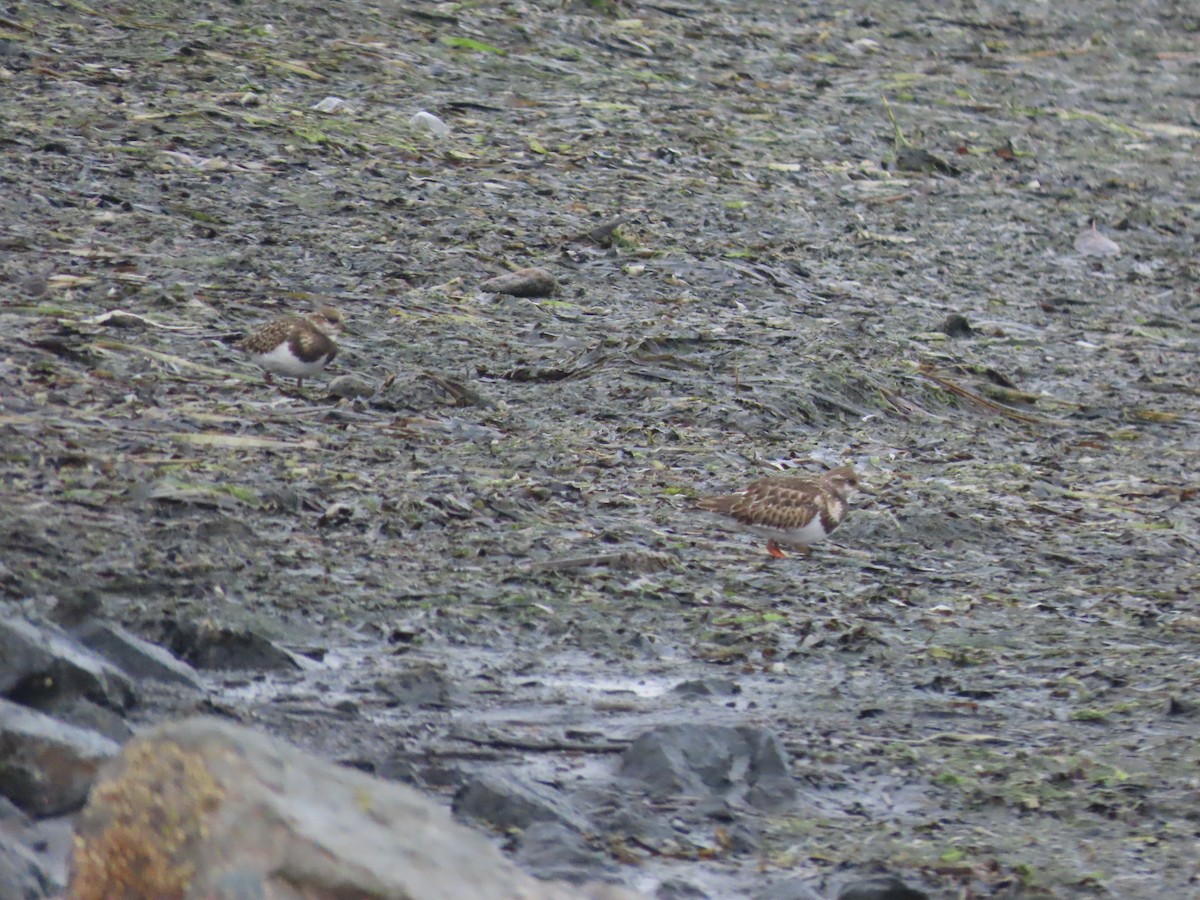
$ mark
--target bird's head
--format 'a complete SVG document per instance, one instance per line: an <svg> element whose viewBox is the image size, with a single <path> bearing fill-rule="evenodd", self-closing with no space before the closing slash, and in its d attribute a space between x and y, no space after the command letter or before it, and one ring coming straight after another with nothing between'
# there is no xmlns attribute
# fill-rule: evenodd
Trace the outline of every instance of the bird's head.
<svg viewBox="0 0 1200 900"><path fill-rule="evenodd" d="M821 478L834 492L843 497L851 496L859 487L859 480L853 466L843 466L830 470Z"/></svg>
<svg viewBox="0 0 1200 900"><path fill-rule="evenodd" d="M345 322L343 314L337 308L330 306L322 306L308 317L310 322L327 335L336 336L343 331Z"/></svg>

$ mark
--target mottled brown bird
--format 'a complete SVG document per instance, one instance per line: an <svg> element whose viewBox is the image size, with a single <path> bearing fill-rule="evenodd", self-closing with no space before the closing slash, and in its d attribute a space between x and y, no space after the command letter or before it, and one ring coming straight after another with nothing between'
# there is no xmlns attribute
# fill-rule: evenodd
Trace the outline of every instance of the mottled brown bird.
<svg viewBox="0 0 1200 900"><path fill-rule="evenodd" d="M341 312L332 306L323 306L308 316L283 316L267 323L242 340L241 347L255 363L263 368L267 383L272 384L271 373L297 378L297 387L302 388L304 378L317 375L337 356L337 346L333 339L342 329L344 320Z"/></svg>
<svg viewBox="0 0 1200 900"><path fill-rule="evenodd" d="M848 510L848 499L858 486L858 478L852 466L842 466L815 478L776 476L762 479L735 493L701 499L698 508L730 517L744 529L768 538L767 550L775 558L786 558L779 543L803 547L822 541L842 523Z"/></svg>

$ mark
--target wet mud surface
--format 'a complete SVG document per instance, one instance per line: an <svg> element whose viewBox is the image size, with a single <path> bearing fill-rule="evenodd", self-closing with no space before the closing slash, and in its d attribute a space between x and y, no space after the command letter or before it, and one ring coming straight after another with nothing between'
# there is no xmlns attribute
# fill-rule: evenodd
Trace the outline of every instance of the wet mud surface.
<svg viewBox="0 0 1200 900"><path fill-rule="evenodd" d="M315 752L450 796L478 773L512 775L557 792L588 835L589 855L550 863L649 891L687 884L712 896L834 896L845 881L885 869L933 896L1182 897L1197 893L1198 449L1200 18L1184 4L783 4L725 3L582 4L14 3L0 11L2 295L0 374L0 591L14 613L89 602L145 637L168 644L184 625L248 630L296 653L298 669L212 674L204 708L265 728ZM677 799L655 808L617 777L617 756L652 727L679 724L765 728L779 737L797 795L784 809ZM833 540L783 561L692 504L783 468L809 473L855 464L865 488ZM325 379L271 388L234 347L239 335L273 316L333 301L350 325L328 377L357 375L376 391L353 401L326 395ZM552 298L482 292L485 279L536 264L559 280ZM1119 255L1081 254L1075 241L1093 219ZM141 708L143 722L197 710L163 701ZM423 108L451 127L443 138L409 122Z"/></svg>

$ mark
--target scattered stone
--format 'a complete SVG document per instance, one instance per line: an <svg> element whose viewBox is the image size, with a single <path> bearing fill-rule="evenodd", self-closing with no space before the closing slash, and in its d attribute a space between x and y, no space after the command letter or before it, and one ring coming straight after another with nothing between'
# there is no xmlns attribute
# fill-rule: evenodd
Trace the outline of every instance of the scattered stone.
<svg viewBox="0 0 1200 900"><path fill-rule="evenodd" d="M684 795L703 799L720 798L730 802L743 802L760 809L777 810L791 803L797 790L788 772L787 758L779 738L767 730L748 726L736 727L713 725L683 724L658 727L640 735L622 755L619 775L645 785L654 796L663 798Z"/></svg>
<svg viewBox="0 0 1200 900"><path fill-rule="evenodd" d="M389 705L424 708L446 708L454 705L455 695L454 688L442 670L430 664L421 664L396 673L392 673L376 682L376 687L389 698Z"/></svg>
<svg viewBox="0 0 1200 900"><path fill-rule="evenodd" d="M45 296L49 290L49 277L52 270L48 269L39 269L31 272L19 280L19 287L22 293L29 299L39 299Z"/></svg>
<svg viewBox="0 0 1200 900"><path fill-rule="evenodd" d="M7 838L23 831L32 825L32 820L18 807L2 794L0 794L0 838Z"/></svg>
<svg viewBox="0 0 1200 900"><path fill-rule="evenodd" d="M169 622L167 629L167 645L174 654L199 669L214 670L288 671L300 669L300 665L292 654L260 635L247 629L237 629L204 622Z"/></svg>
<svg viewBox="0 0 1200 900"><path fill-rule="evenodd" d="M1098 232L1094 221L1075 238L1074 247L1077 253L1086 256L1106 257L1119 255L1120 247L1117 243Z"/></svg>
<svg viewBox="0 0 1200 900"><path fill-rule="evenodd" d="M973 336L974 330L965 316L958 313L951 313L946 316L941 325L940 330L949 337L954 338L964 338Z"/></svg>
<svg viewBox="0 0 1200 900"><path fill-rule="evenodd" d="M751 900L829 900L829 895L814 888L811 883L813 879L801 877L785 873L766 877L751 896Z"/></svg>
<svg viewBox="0 0 1200 900"><path fill-rule="evenodd" d="M452 808L456 815L472 818L484 822L501 831L513 828L526 829L535 822L557 822L580 832L589 830L589 822L566 803L559 795L540 785L532 785L509 773L486 772L467 782L455 795Z"/></svg>
<svg viewBox="0 0 1200 900"><path fill-rule="evenodd" d="M513 858L516 863L539 878L577 883L601 879L617 870L607 853L591 847L580 833L557 822L534 822L521 833L516 842L516 851Z"/></svg>
<svg viewBox="0 0 1200 900"><path fill-rule="evenodd" d="M439 138L449 136L451 129L445 122L435 115L424 110L420 110L409 119L409 124L414 127L424 129Z"/></svg>
<svg viewBox="0 0 1200 900"><path fill-rule="evenodd" d="M656 900L711 900L710 894L689 882L679 879L670 879L660 884L655 894Z"/></svg>
<svg viewBox="0 0 1200 900"><path fill-rule="evenodd" d="M344 99L333 96L328 96L323 99L312 106L311 108L316 111L328 114L336 114L341 112L347 108L348 104Z"/></svg>
<svg viewBox="0 0 1200 900"><path fill-rule="evenodd" d="M549 297L557 290L557 280L551 272L542 267L529 267L494 277L485 281L480 285L480 289L486 292L507 294L520 297Z"/></svg>
<svg viewBox="0 0 1200 900"><path fill-rule="evenodd" d="M6 900L38 900L56 896L60 888L45 870L32 852L20 843L8 841L0 841L0 896Z"/></svg>
<svg viewBox="0 0 1200 900"><path fill-rule="evenodd" d="M886 874L852 882L846 885L838 895L838 900L928 900L928 894L908 886L897 876Z"/></svg>
<svg viewBox="0 0 1200 900"><path fill-rule="evenodd" d="M37 711L0 698L0 792L25 812L36 817L46 817L73 811L82 806L100 765L118 753L121 745L101 735L57 720Z"/></svg>
<svg viewBox="0 0 1200 900"><path fill-rule="evenodd" d="M682 829L686 830L686 825L663 809L662 805L649 801L643 796L632 796L627 785L618 785L610 781L602 786L583 786L571 793L571 801L578 809L586 809L593 826L591 832L629 836L640 846L656 849L661 852L678 849ZM710 822L700 823L695 824L702 831L697 837L697 844L711 839L712 827Z"/></svg>
<svg viewBox="0 0 1200 900"><path fill-rule="evenodd" d="M120 745L131 737L133 732L122 716L112 710L94 703L82 697L63 696L53 698L48 701L31 707L44 714L82 729L95 732L106 737Z"/></svg>
<svg viewBox="0 0 1200 900"><path fill-rule="evenodd" d="M1188 716L1196 714L1200 709L1196 704L1176 696L1169 696L1166 701L1165 706L1165 713L1169 716Z"/></svg>
<svg viewBox="0 0 1200 900"><path fill-rule="evenodd" d="M119 759L105 769L77 823L68 896L73 900L106 900L113 897L294 897L419 898L452 897L462 900L567 900L573 898L632 900L634 893L607 885L573 886L537 881L504 858L485 837L455 823L441 807L411 789L318 760L283 743L241 727L208 717L161 725L129 743Z"/></svg>
<svg viewBox="0 0 1200 900"><path fill-rule="evenodd" d="M62 885L38 858L33 848L38 847L39 852L44 845L33 821L23 811L4 796L0 794L0 897L4 900L36 900L55 895Z"/></svg>
<svg viewBox="0 0 1200 900"><path fill-rule="evenodd" d="M724 679L706 678L680 682L673 688L673 692L685 697L732 697L741 694L742 689L737 683Z"/></svg>
<svg viewBox="0 0 1200 900"><path fill-rule="evenodd" d="M962 170L925 149L905 145L898 148L896 155L896 170L926 173L936 172L954 177L960 174Z"/></svg>
<svg viewBox="0 0 1200 900"><path fill-rule="evenodd" d="M65 697L82 696L100 705L119 711L131 708L135 698L133 685L125 675L110 663L79 643L59 627L49 623L35 624L26 620L12 618L0 620L0 695L24 705L39 707Z"/></svg>
<svg viewBox="0 0 1200 900"><path fill-rule="evenodd" d="M371 397L377 392L377 386L372 380L352 374L346 374L335 377L328 385L329 395L345 399L354 399Z"/></svg>
<svg viewBox="0 0 1200 900"><path fill-rule="evenodd" d="M87 587L73 591L68 589L44 598L46 605L46 618L71 633L81 624L91 620L104 617L105 613L102 597L95 591Z"/></svg>
<svg viewBox="0 0 1200 900"><path fill-rule="evenodd" d="M375 767L375 774L382 778L436 791L447 788L458 788L468 779L461 770L454 766L447 766L429 758L422 753L401 750L383 759Z"/></svg>
<svg viewBox="0 0 1200 900"><path fill-rule="evenodd" d="M102 656L125 673L136 678L178 685L201 692L205 689L200 677L194 668L173 656L164 649L131 634L119 626L98 621L89 621L73 631L74 636L86 646Z"/></svg>

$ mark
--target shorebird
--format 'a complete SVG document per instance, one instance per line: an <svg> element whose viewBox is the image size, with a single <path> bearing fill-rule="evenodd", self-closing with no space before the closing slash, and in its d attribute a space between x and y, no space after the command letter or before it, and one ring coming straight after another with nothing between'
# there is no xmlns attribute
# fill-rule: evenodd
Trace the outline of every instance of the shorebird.
<svg viewBox="0 0 1200 900"><path fill-rule="evenodd" d="M297 387L302 389L304 377L316 376L337 356L337 346L333 339L342 329L344 319L340 310L330 306L323 306L308 316L289 315L275 319L263 325L244 339L240 346L249 355L251 360L264 369L267 384L272 384L272 373L297 379Z"/></svg>
<svg viewBox="0 0 1200 900"><path fill-rule="evenodd" d="M775 558L787 558L779 543L805 548L824 539L840 525L848 510L848 498L858 486L858 478L852 466L842 466L815 478L780 476L763 478L734 493L700 499L697 505L700 509L718 513L734 519L743 529L768 538L767 551Z"/></svg>

